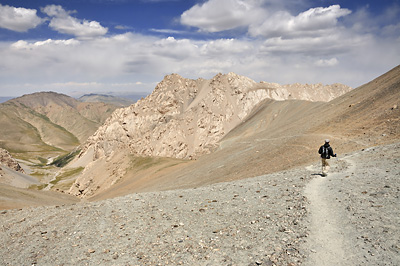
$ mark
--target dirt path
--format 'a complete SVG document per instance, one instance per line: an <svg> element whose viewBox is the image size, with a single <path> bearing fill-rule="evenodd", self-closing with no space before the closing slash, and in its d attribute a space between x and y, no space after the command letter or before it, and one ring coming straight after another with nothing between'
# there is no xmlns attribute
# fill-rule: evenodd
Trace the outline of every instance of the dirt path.
<svg viewBox="0 0 400 266"><path fill-rule="evenodd" d="M345 161L348 166L346 171L339 173L332 173L326 177L319 176L309 182L305 189L305 194L310 202L310 234L308 242L308 248L310 255L304 265L356 265L353 260L353 264L349 258L353 257L346 254L346 246L350 246L350 241L345 237L348 235L342 225L343 215L333 196L332 191L328 188L328 184L331 180L352 170L356 166L345 159Z"/></svg>
<svg viewBox="0 0 400 266"><path fill-rule="evenodd" d="M252 178L189 189L130 194L125 196L96 202L81 202L75 204L26 208L0 211L0 265L313 265L359 265L396 266L400 264L400 144L400 143L362 150L331 160L331 171L327 178L320 177L320 162L316 161L311 167L302 167Z"/></svg>
<svg viewBox="0 0 400 266"><path fill-rule="evenodd" d="M325 178L321 177L311 181L307 187L305 193L310 202L311 217L311 231L309 241L309 250L311 251L308 263L308 265L339 265L343 264L344 253L343 246L343 234L340 229L336 214L332 210L329 198L326 197L326 189L324 186L327 181Z"/></svg>
<svg viewBox="0 0 400 266"><path fill-rule="evenodd" d="M319 163L306 168L316 177L306 185L304 193L309 202L309 226L308 224L309 234L305 248L308 254L304 265L399 265L400 259L400 236L398 227L400 223L399 214L399 156L396 152L400 145L396 144L362 150L342 157L338 159L331 159L330 163L332 167L327 177L320 176L321 168Z"/></svg>

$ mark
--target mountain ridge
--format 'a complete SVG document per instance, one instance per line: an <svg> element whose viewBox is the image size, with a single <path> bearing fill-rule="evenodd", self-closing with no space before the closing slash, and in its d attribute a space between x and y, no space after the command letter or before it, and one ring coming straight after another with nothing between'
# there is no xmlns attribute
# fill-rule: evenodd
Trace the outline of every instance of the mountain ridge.
<svg viewBox="0 0 400 266"><path fill-rule="evenodd" d="M89 138L77 160L77 165L81 165L79 161L91 162L85 169L82 175L71 188L70 192L76 194L84 193L89 186L95 186L90 169L98 167L103 168L99 164L104 164L114 156L119 157L123 154L136 156L167 157L182 159L194 159L202 155L210 153L218 147L217 143L231 130L244 121L245 117L250 114L253 108L265 99L285 100L290 99L296 100L297 98L318 101L330 99L331 95L340 95L352 89L346 85L323 86L322 84L314 85L273 86L269 83L258 83L248 78L232 73L220 74L209 80L200 78L196 80L186 79L177 74L167 75L155 88L152 94L127 108L118 110ZM111 170L104 169L110 176L109 180L97 180L104 186L110 186L126 174L121 164L129 164L126 159L120 158L117 169ZM320 88L319 92L315 94L316 88Z"/></svg>

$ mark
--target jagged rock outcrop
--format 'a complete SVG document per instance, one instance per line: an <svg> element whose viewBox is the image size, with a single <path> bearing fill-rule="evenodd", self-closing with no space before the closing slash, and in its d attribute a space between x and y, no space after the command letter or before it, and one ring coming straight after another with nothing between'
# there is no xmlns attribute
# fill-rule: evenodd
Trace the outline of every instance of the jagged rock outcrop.
<svg viewBox="0 0 400 266"><path fill-rule="evenodd" d="M124 154L131 154L139 156L154 156L190 159L210 152L217 147L217 143L231 130L244 120L257 104L266 99L284 100L291 99L301 99L315 101L329 100L350 90L350 87L337 84L329 86L317 85L302 85L298 84L283 86L276 84L262 82L258 83L248 78L232 73L224 75L219 74L210 80L200 79L194 80L184 78L176 74L166 76L163 81L158 84L152 94L127 108L116 110L108 120L87 140L77 161L85 162L92 161L88 164L80 163L86 167L82 174L71 188L69 192L76 195L89 196L101 187L110 186L125 174L122 162L112 163L112 158ZM94 179L94 170L100 162L109 166L101 165L108 175L107 180Z"/></svg>
<svg viewBox="0 0 400 266"><path fill-rule="evenodd" d="M7 150L0 148L0 166L3 165L7 166L9 168L18 172L24 173L24 171L23 169L19 164L11 155ZM1 166L0 169L1 171Z"/></svg>
<svg viewBox="0 0 400 266"><path fill-rule="evenodd" d="M196 80L185 79L176 74L166 76L162 82L158 84L153 93L136 104L124 109L117 110L106 122L87 142L83 152L93 145L95 152L94 159L104 156L108 156L117 149L127 149L133 154L143 156L156 156L182 158L191 158L211 151L218 141L248 115L254 106L267 98L277 100L298 99L314 101L330 100L348 91L349 87L337 84L329 86L296 84L283 86L271 83L257 83L250 79L233 73L225 75L219 74L211 80L200 79Z"/></svg>
<svg viewBox="0 0 400 266"><path fill-rule="evenodd" d="M117 111L112 116L87 142L85 149L95 146L95 159L104 156L108 156L117 149L127 149L133 154L144 156L156 156L182 158L190 158L210 151L220 139L244 118L255 105L267 97L266 91L262 89L254 90L255 82L247 78L231 73L227 75L219 75L210 81L201 79L193 80L185 79L175 74L167 76L155 89L151 95L128 108Z"/></svg>

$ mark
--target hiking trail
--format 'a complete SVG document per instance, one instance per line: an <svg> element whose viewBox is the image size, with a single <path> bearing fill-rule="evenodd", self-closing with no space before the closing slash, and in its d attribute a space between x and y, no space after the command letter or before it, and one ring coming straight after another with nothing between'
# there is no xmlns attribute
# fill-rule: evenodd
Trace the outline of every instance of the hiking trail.
<svg viewBox="0 0 400 266"><path fill-rule="evenodd" d="M321 266L336 265L355 265L352 260L352 256L347 254L350 246L350 240L346 231L347 229L343 226L345 217L336 200L335 189L330 188L331 182L352 171L356 167L353 161L347 158L340 159L342 160L331 159L330 163L332 167L327 177L320 176L321 168L320 164L307 167L307 169L313 171L316 177L309 182L306 187L304 192L310 203L309 208L310 216L310 232L307 243L307 247L309 255L304 265L317 265ZM338 169L339 162L345 165L345 169Z"/></svg>

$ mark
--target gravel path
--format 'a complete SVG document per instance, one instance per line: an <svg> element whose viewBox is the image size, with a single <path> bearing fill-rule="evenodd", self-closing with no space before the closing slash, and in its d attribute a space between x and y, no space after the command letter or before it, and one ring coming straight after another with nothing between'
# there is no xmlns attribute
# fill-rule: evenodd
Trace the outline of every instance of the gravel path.
<svg viewBox="0 0 400 266"><path fill-rule="evenodd" d="M304 265L400 265L400 153L400 143L387 146L372 148L347 155L338 161L332 160L331 164L337 165L335 170L327 177L319 177L313 180L306 186L305 194L310 201L309 209L310 233L306 246L310 253ZM317 168L313 165L310 170Z"/></svg>
<svg viewBox="0 0 400 266"><path fill-rule="evenodd" d="M312 265L316 261L323 263L338 256L339 265L343 258L356 258L360 265L400 265L399 180L399 157L392 149L400 150L400 145L396 144L354 153L332 163L331 175L324 179L319 176L319 161L310 166L244 180L191 189L135 194L97 202L83 202L71 205L29 208L25 209L0 211L0 265L297 265L301 264ZM331 255L322 254L327 240L333 240ZM317 230L321 224L330 224L321 231ZM316 204L321 198L325 200L324 205Z"/></svg>

